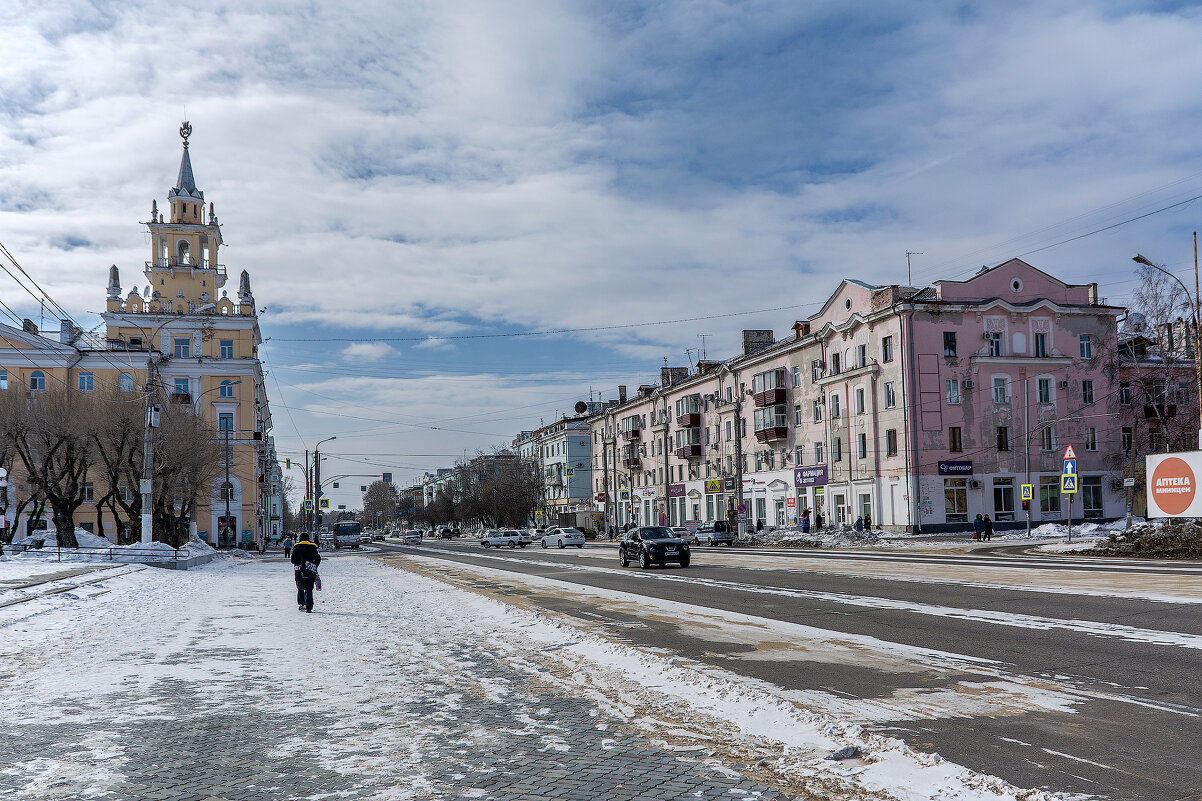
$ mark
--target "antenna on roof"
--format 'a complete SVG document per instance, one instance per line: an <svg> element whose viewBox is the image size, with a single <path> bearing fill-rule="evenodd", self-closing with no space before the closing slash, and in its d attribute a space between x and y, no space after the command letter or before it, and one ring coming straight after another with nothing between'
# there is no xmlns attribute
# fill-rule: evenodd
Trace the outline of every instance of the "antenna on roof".
<svg viewBox="0 0 1202 801"><path fill-rule="evenodd" d="M705 334L697 334L698 338L701 339L701 354L700 358L703 362L707 357L706 346L706 339L713 335Z"/></svg>
<svg viewBox="0 0 1202 801"><path fill-rule="evenodd" d="M922 252L915 252L906 250L906 254L907 261L907 284L912 286L911 271L911 257L914 255L926 255Z"/></svg>

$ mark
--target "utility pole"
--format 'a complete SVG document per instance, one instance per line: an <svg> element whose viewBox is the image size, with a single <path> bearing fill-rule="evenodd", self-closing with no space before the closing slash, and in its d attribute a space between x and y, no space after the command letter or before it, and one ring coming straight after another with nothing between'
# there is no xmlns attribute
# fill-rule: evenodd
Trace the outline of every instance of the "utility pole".
<svg viewBox="0 0 1202 801"><path fill-rule="evenodd" d="M662 445L664 472L664 494L662 502L666 514L663 525L672 526L672 500L669 496L669 487L671 483L670 467L668 461L668 453L670 445L669 424L670 418L667 407L667 400L664 399L664 434Z"/></svg>
<svg viewBox="0 0 1202 801"><path fill-rule="evenodd" d="M229 525L231 514L231 507L230 509L232 490L232 485L230 481L230 437L232 426L232 419L230 425L225 427L225 454L224 458L225 472L225 482L223 486L223 492L225 504L225 524ZM234 538L237 539L237 525L234 528Z"/></svg>
<svg viewBox="0 0 1202 801"><path fill-rule="evenodd" d="M613 529L610 528L610 508L608 444L607 444L603 428L601 434L603 477L603 516L607 533L612 533Z"/></svg>
<svg viewBox="0 0 1202 801"><path fill-rule="evenodd" d="M1195 272L1195 284L1194 335L1193 339L1195 363L1198 385L1199 419L1199 434L1197 444L1202 450L1202 348L1200 348L1199 337L1202 333L1199 328L1202 321L1202 298L1199 294L1199 277L1197 231L1193 235L1194 264Z"/></svg>
<svg viewBox="0 0 1202 801"><path fill-rule="evenodd" d="M915 252L906 250L907 266L907 284L912 286L911 271L911 257L914 255L924 255L924 252Z"/></svg>
<svg viewBox="0 0 1202 801"><path fill-rule="evenodd" d="M161 409L154 401L154 391L156 383L156 376L153 347L148 351L147 370L147 377L145 389L145 406L146 414L144 439L143 472L141 484L141 541L143 545L150 544L153 539L153 489L152 485L153 469L154 430L159 426Z"/></svg>
<svg viewBox="0 0 1202 801"><path fill-rule="evenodd" d="M1030 437L1031 429L1029 423L1029 378L1024 378L1024 443L1026 478L1026 484L1031 485L1030 450ZM1032 499L1027 503L1026 518L1027 537L1030 538L1032 534L1031 517L1031 507L1035 502L1034 488L1032 485Z"/></svg>
<svg viewBox="0 0 1202 801"><path fill-rule="evenodd" d="M736 479L736 496L737 502L736 509L738 524L738 537L743 535L743 509L745 504L743 492L743 470L742 435L742 417L743 397L742 390L738 388L736 382L735 399L734 435L735 445Z"/></svg>
<svg viewBox="0 0 1202 801"><path fill-rule="evenodd" d="M306 449L304 453L305 464L304 468L305 476L305 500L312 504L312 498L311 479L309 459L309 451ZM311 509L304 509L304 503L302 503L304 529L311 532Z"/></svg>

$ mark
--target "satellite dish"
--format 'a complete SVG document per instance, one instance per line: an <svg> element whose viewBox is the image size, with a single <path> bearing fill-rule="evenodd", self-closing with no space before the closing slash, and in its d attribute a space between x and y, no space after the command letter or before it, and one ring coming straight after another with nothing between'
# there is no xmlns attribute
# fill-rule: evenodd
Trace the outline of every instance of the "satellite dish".
<svg viewBox="0 0 1202 801"><path fill-rule="evenodd" d="M586 412L588 408L587 404L583 401L579 401L575 404L574 409L577 414L582 414Z"/></svg>

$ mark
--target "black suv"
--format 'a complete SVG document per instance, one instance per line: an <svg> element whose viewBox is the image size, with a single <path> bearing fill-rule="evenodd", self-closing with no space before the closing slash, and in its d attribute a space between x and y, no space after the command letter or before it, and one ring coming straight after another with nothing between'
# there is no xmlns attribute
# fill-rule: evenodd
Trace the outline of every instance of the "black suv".
<svg viewBox="0 0 1202 801"><path fill-rule="evenodd" d="M690 551L688 543L674 534L669 528L660 526L646 526L630 530L619 545L619 557L621 566L625 567L636 560L642 568L650 568L654 563L662 567L668 562L678 562L682 568L690 565Z"/></svg>

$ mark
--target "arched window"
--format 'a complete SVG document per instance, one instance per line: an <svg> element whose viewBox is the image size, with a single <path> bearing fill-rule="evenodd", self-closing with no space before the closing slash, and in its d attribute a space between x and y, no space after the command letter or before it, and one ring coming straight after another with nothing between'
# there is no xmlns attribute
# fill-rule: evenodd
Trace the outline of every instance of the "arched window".
<svg viewBox="0 0 1202 801"><path fill-rule="evenodd" d="M188 241L180 239L177 245L177 263L181 265L188 265L191 263L190 258L190 247Z"/></svg>
<svg viewBox="0 0 1202 801"><path fill-rule="evenodd" d="M227 500L233 501L234 500L232 483L228 482L221 483L219 499L224 501Z"/></svg>
<svg viewBox="0 0 1202 801"><path fill-rule="evenodd" d="M131 374L123 372L119 376L119 390L122 392L134 392L134 382Z"/></svg>
<svg viewBox="0 0 1202 801"><path fill-rule="evenodd" d="M222 398L234 398L234 383L228 380L224 380L220 382L219 396Z"/></svg>
<svg viewBox="0 0 1202 801"><path fill-rule="evenodd" d="M37 391L41 391L45 390L45 377L43 372L39 370L31 372L30 379L30 390Z"/></svg>

